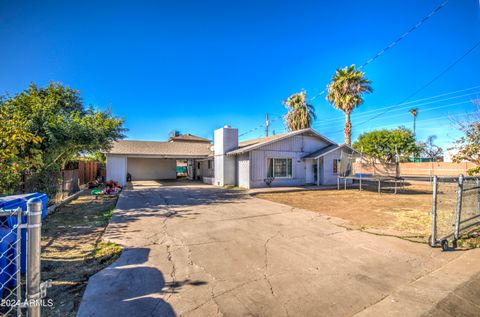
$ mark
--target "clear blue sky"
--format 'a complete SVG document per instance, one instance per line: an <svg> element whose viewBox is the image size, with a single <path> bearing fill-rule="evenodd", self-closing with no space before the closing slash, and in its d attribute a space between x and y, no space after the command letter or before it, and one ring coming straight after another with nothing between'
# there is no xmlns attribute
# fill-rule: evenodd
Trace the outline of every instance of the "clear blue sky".
<svg viewBox="0 0 480 317"><path fill-rule="evenodd" d="M361 64L406 31L440 4L443 0L373 1L276 1L138 1L122 2L56 1L1 1L0 6L0 92L14 94L27 87L31 81L44 86L50 81L57 81L80 90L86 102L103 108L110 106L114 113L125 118L129 139L164 140L172 129L211 138L214 129L229 123L243 132L261 124L267 111L274 117L286 112L281 101L304 88L311 97L323 90L337 68L353 64ZM480 12L478 0L450 1L446 6L417 30L364 69L375 90L353 116L354 138L361 132L385 126L413 125L407 110L391 112L368 122L370 111L397 103L430 80L480 40ZM469 103L449 107L450 103L465 102L477 95L473 95L419 107L418 138L423 139L435 133L440 144L445 145L458 135L452 127L449 116L474 110ZM480 48L477 48L444 76L411 100L427 97L480 85ZM314 125L320 132L342 143L343 115L325 101L322 95L313 102L317 110L318 122ZM278 119L271 127L278 133L283 131L282 123ZM251 138L263 135L261 129L242 137ZM480 93L479 88L465 93Z"/></svg>

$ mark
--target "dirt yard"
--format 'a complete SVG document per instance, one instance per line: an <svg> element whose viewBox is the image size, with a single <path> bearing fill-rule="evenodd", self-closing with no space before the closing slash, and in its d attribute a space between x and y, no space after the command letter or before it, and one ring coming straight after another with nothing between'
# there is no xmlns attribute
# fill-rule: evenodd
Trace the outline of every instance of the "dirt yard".
<svg viewBox="0 0 480 317"><path fill-rule="evenodd" d="M53 299L54 307L50 308L46 307L42 309L42 315L47 316L75 316L89 277L110 264L119 256L121 250L118 245L101 241L101 237L110 218L118 197L110 196L104 196L97 199L87 191L73 201L58 209L44 220L42 228L42 280L52 279L52 287L48 289L47 299Z"/></svg>
<svg viewBox="0 0 480 317"><path fill-rule="evenodd" d="M295 192L258 194L256 197L289 205L295 207L316 211L328 216L340 218L346 221L343 225L350 228L362 230L378 234L392 235L415 241L427 241L431 228L432 189L429 183L407 186L405 191L395 195L390 192L378 194L375 190L366 190L360 191L356 189L301 191ZM440 205L446 210L453 208L455 195L441 195Z"/></svg>

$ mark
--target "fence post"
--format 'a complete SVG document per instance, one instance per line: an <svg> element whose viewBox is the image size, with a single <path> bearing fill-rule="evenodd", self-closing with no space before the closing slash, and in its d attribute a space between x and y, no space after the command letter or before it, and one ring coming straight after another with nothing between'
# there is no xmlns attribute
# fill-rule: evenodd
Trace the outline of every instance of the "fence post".
<svg viewBox="0 0 480 317"><path fill-rule="evenodd" d="M460 231L461 211L462 207L463 189L464 178L463 174L459 176L458 183L457 194L456 215L455 223L454 240L458 240Z"/></svg>
<svg viewBox="0 0 480 317"><path fill-rule="evenodd" d="M477 195L477 211L476 209L477 214L480 213L480 178L476 178L476 183L477 191L476 189Z"/></svg>
<svg viewBox="0 0 480 317"><path fill-rule="evenodd" d="M16 298L19 302L22 297L22 292L21 273L21 256L22 258L21 249L21 243L19 243L22 236L22 218L24 213L21 207L16 208L17 218L17 226L16 231L17 237L15 263L16 269L16 273L15 273L17 285L16 292ZM17 304L17 317L22 317L22 306Z"/></svg>
<svg viewBox="0 0 480 317"><path fill-rule="evenodd" d="M27 269L26 284L27 290L28 312L28 317L40 317L40 311L41 291L40 287L41 281L40 259L41 249L41 227L42 201L38 198L33 198L28 201L27 210L27 231L28 235L27 244Z"/></svg>
<svg viewBox="0 0 480 317"><path fill-rule="evenodd" d="M437 219L436 221L437 213L437 202L438 182L438 176L435 175L433 178L433 186L432 207L432 228L430 245L434 247L436 243L437 227Z"/></svg>

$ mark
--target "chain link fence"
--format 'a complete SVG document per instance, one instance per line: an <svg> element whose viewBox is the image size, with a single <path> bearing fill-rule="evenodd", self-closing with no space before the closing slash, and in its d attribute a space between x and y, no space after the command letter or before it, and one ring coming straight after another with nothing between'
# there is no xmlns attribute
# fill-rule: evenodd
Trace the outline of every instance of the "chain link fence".
<svg viewBox="0 0 480 317"><path fill-rule="evenodd" d="M12 217L16 217L16 223L12 226L2 226L0 229L0 293L1 299L0 313L4 316L14 315L21 316L21 306L16 304L21 301L22 296L22 286L21 267L21 249L22 237L21 226L23 210L19 207L14 210L1 212L0 215L4 215L5 221Z"/></svg>
<svg viewBox="0 0 480 317"><path fill-rule="evenodd" d="M9 209L8 205L0 208L0 316L20 316L39 317L43 298L46 294L46 288L50 283L40 283L41 222L44 204L40 198L31 198L23 209L21 206ZM19 201L13 201L13 205Z"/></svg>
<svg viewBox="0 0 480 317"><path fill-rule="evenodd" d="M449 246L450 241L455 248L457 241L463 233L480 224L480 177L465 177L462 175L458 177L442 177L434 176L433 181L432 214L432 231L430 239L430 245L435 246L440 245L446 251Z"/></svg>

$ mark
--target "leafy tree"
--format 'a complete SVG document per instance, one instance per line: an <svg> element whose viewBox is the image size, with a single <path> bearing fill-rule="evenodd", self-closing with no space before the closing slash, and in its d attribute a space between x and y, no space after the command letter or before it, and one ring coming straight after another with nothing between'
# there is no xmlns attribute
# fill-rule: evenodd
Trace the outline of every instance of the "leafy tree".
<svg viewBox="0 0 480 317"><path fill-rule="evenodd" d="M423 156L427 158L431 158L435 160L441 156L443 152L442 148L434 144L435 140L437 139L437 135L430 135L424 143L420 143L418 146L421 148L421 152Z"/></svg>
<svg viewBox="0 0 480 317"><path fill-rule="evenodd" d="M125 130L122 126L124 120L111 115L110 110L99 110L92 107L85 107L78 91L68 88L56 83L52 83L46 87L40 88L33 84L26 90L12 97L7 96L3 98L0 106L3 113L10 114L0 127L0 134L8 134L7 126L16 126L21 134L26 139L28 144L33 143L34 147L24 146L25 150L20 153L16 159L27 162L35 162L35 164L26 164L18 170L32 174L58 170L64 167L67 162L82 153L92 153L107 150L111 145L112 141L122 138ZM2 183L0 178L0 187L4 190L11 189L11 185ZM12 167L2 166L2 173Z"/></svg>
<svg viewBox="0 0 480 317"><path fill-rule="evenodd" d="M353 145L354 148L372 158L378 160L383 163L394 163L396 159L397 152L400 160L403 160L412 153L418 153L419 149L415 142L412 131L403 127L389 130L385 129L378 130L361 134Z"/></svg>
<svg viewBox="0 0 480 317"><path fill-rule="evenodd" d="M41 152L38 145L42 142L42 138L26 130L26 119L13 111L9 108L3 106L3 101L0 100L0 156L0 193L8 194L12 192L14 187L20 182L22 172L37 167L41 165Z"/></svg>
<svg viewBox="0 0 480 317"><path fill-rule="evenodd" d="M364 102L362 95L366 93L371 93L374 89L370 86L371 81L366 78L364 73L355 69L355 65L350 65L352 66L341 69L337 69L335 74L332 78L332 82L327 86L328 92L326 98L335 108L343 111L346 119L344 131L345 139L345 143L349 145L351 144L351 136L352 126L350 118L351 113L353 110Z"/></svg>
<svg viewBox="0 0 480 317"><path fill-rule="evenodd" d="M477 165L477 167L469 169L468 172L469 175L473 175L480 174L480 115L477 114L480 112L480 101L478 100L475 102L477 110L476 115L472 115L462 120L457 120L457 125L460 131L464 132L464 136L459 139L455 142L455 148L458 149L458 153L453 157L454 162L460 162L465 160L473 163Z"/></svg>
<svg viewBox="0 0 480 317"><path fill-rule="evenodd" d="M291 95L288 99L284 101L284 104L289 111L285 117L285 123L290 131L294 131L309 128L311 127L312 123L316 118L315 110L313 105L309 104L307 100L305 91L302 91L299 93Z"/></svg>

